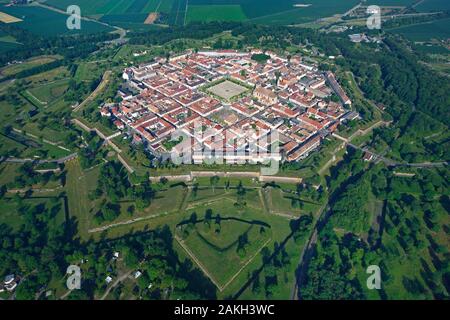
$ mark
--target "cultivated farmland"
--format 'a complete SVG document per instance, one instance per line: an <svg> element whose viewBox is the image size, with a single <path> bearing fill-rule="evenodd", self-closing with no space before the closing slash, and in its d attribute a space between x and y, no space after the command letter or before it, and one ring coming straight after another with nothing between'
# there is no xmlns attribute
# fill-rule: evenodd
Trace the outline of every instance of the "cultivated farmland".
<svg viewBox="0 0 450 320"><path fill-rule="evenodd" d="M95 2L88 0L47 0L46 4L65 10L69 4L75 4L80 6L82 14L97 18L102 21L119 25L128 28L141 27L149 13L159 13L155 24L183 25L193 22L226 21L253 21L258 23L281 24L298 24L337 14L342 14L357 4L359 0L344 0L340 1L316 0L308 0L308 6L300 7L297 0L281 0L277 1L269 0L170 0L100 0ZM412 0L388 0L393 4L408 2Z"/></svg>
<svg viewBox="0 0 450 320"><path fill-rule="evenodd" d="M242 21L246 19L246 16L242 9L241 5L190 5L187 12L186 23L197 21L202 21L206 22L213 21Z"/></svg>
<svg viewBox="0 0 450 320"><path fill-rule="evenodd" d="M260 23L279 24L293 24L305 22L328 16L345 12L357 4L358 0L329 1L327 0L311 0L306 3L311 5L304 7L295 6L300 2L296 0L280 0L278 1L266 0L192 0L189 1L188 20L192 17L189 11L195 6L194 12L199 10L197 6L208 7L211 12L209 16L204 13L202 21L207 21L211 20L210 15L214 15L216 20L243 20L243 15L248 20ZM224 10L220 9L215 11L213 5L227 5L231 7ZM232 16L229 15L232 10ZM236 8L240 6L240 10Z"/></svg>
<svg viewBox="0 0 450 320"><path fill-rule="evenodd" d="M416 6L416 10L423 12L433 11L437 11L450 10L450 2L447 0L425 0Z"/></svg>
<svg viewBox="0 0 450 320"><path fill-rule="evenodd" d="M11 23L23 21L20 19L5 13L1 12L0 13L0 21L4 23Z"/></svg>
<svg viewBox="0 0 450 320"><path fill-rule="evenodd" d="M407 38L413 41L426 41L432 39L446 39L450 38L450 18L449 18L412 25L391 29L390 28L390 32L399 33L403 35Z"/></svg>
<svg viewBox="0 0 450 320"><path fill-rule="evenodd" d="M64 34L87 33L108 32L113 30L113 29L95 22L87 21L82 21L82 28L79 30L69 30L66 25L67 16L63 14L40 7L34 6L15 6L13 7L0 7L0 10L23 20L20 22L14 23L14 25L43 36L52 36Z"/></svg>
<svg viewBox="0 0 450 320"><path fill-rule="evenodd" d="M97 1L83 0L47 0L45 4L65 11L69 5L74 4L79 6L81 10L81 14L93 18L98 19L103 22L129 29L143 28L147 28L150 26L143 24L150 13L155 12L161 13L167 15L166 20L172 9L173 0L101 0Z"/></svg>

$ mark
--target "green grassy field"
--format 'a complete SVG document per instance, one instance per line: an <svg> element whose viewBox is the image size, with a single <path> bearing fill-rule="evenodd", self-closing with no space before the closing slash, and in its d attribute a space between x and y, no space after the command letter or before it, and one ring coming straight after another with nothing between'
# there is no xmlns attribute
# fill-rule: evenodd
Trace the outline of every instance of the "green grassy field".
<svg viewBox="0 0 450 320"><path fill-rule="evenodd" d="M16 74L19 72L44 64L54 61L60 57L56 56L38 56L29 59L23 62L18 64L14 64L3 68L0 70L0 74L4 76L8 76Z"/></svg>
<svg viewBox="0 0 450 320"><path fill-rule="evenodd" d="M210 227L202 222L197 223L192 231L182 240L192 253L213 277L220 286L225 287L232 278L246 266L246 265L271 238L272 231L268 227L264 227L265 232L261 232L261 226L254 224L232 220L226 220L220 222L220 233L216 233L217 226L213 221ZM244 253L237 254L238 238L246 233L249 241ZM260 219L260 215L247 212L238 217L245 220ZM218 208L225 208L220 211L221 219L226 219L229 215L226 208L231 205L233 205L225 202ZM231 216L236 216L231 211Z"/></svg>
<svg viewBox="0 0 450 320"><path fill-rule="evenodd" d="M82 240L87 240L89 235L87 231L93 217L89 213L89 207L90 203L88 197L88 189L91 184L87 182L86 176L83 172L79 164L78 160L72 160L66 163L66 167L68 171L67 178L66 192L67 192L69 211L69 217L76 219L78 233Z"/></svg>
<svg viewBox="0 0 450 320"><path fill-rule="evenodd" d="M75 75L76 82L77 81L88 81L99 77L102 73L97 71L96 65L95 64L87 63L80 63L77 68Z"/></svg>
<svg viewBox="0 0 450 320"><path fill-rule="evenodd" d="M41 85L49 82L64 79L69 77L70 75L66 67L62 66L57 68L41 73L25 78L26 80L31 82L30 85L33 86Z"/></svg>
<svg viewBox="0 0 450 320"><path fill-rule="evenodd" d="M297 217L303 214L313 214L320 208L320 204L313 201L301 198L294 194L282 191L283 190L276 188L268 187L264 190L263 194L269 206L269 210L274 213L278 213ZM293 206L293 200L298 200L298 206Z"/></svg>
<svg viewBox="0 0 450 320"><path fill-rule="evenodd" d="M10 163L4 163L0 164L0 185L5 185L9 183L14 181L14 180L17 175L16 171L20 166L20 164Z"/></svg>
<svg viewBox="0 0 450 320"><path fill-rule="evenodd" d="M171 213L177 213L180 207L186 191L185 187L179 186L174 186L157 192L155 197L147 208L140 210L136 209L132 216L127 213L127 209L132 205L136 205L133 201L127 200L120 200L120 215L112 222L106 221L97 226L94 222L90 223L90 228L106 226L113 224L131 220L137 218L153 218L160 215L165 215ZM94 214L100 209L103 198L90 202L90 212ZM96 187L96 182L88 183L90 189ZM87 179L91 176L91 172L85 172ZM99 171L97 167L95 171Z"/></svg>
<svg viewBox="0 0 450 320"><path fill-rule="evenodd" d="M57 81L40 86L32 88L28 91L41 102L43 102L46 104L50 103L64 94L68 88L69 84L69 80L63 79Z"/></svg>

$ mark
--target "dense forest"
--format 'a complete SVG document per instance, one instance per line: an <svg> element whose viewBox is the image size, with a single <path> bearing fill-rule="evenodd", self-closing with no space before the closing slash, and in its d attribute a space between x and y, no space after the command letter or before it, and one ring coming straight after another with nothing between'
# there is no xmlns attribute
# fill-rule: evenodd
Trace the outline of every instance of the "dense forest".
<svg viewBox="0 0 450 320"><path fill-rule="evenodd" d="M330 181L329 187L331 191L329 219L320 230L318 243L314 248L314 255L308 267L306 276L300 291L300 296L305 299L442 299L449 297L450 255L448 244L450 197L450 187L448 183L450 172L447 168L437 169L417 169L410 175L396 175L382 165L370 165L362 163L361 154L355 153L350 155L334 169L336 179ZM370 265L379 265L382 273L382 289L373 291L366 289L365 269ZM343 181L338 185L332 183L337 180ZM370 166L362 171L361 166Z"/></svg>

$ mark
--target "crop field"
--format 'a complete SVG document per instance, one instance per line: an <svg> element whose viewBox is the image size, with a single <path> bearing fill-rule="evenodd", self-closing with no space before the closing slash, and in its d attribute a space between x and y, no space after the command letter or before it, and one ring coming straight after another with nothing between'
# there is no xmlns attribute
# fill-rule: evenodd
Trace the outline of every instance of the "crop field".
<svg viewBox="0 0 450 320"><path fill-rule="evenodd" d="M371 1L366 4L369 5L388 6L407 6L412 4L417 1L413 0L371 0Z"/></svg>
<svg viewBox="0 0 450 320"><path fill-rule="evenodd" d="M11 15L7 14L3 12L0 12L0 22L7 23L13 23L22 21L22 20L18 18Z"/></svg>
<svg viewBox="0 0 450 320"><path fill-rule="evenodd" d="M82 26L80 30L69 30L66 25L67 16L41 7L31 6L16 6L12 7L0 7L0 10L23 20L23 21L15 23L14 25L22 28L39 35L44 36L52 36L66 34L88 33L107 32L112 31L113 29L95 22L87 21L82 21Z"/></svg>
<svg viewBox="0 0 450 320"><path fill-rule="evenodd" d="M277 1L267 0L191 0L189 3L187 23L199 19L203 21L211 21L210 15L214 15L214 20L251 20L259 23L280 24L292 24L301 23L336 14L343 13L357 4L357 0L330 1L326 0L315 0L307 1L308 6L298 7L299 1L295 0L281 0ZM215 11L213 7L217 5L230 7ZM203 16L196 17L196 12L203 12ZM191 7L195 8L191 12ZM204 7L202 10L198 7Z"/></svg>
<svg viewBox="0 0 450 320"><path fill-rule="evenodd" d="M130 0L98 0L94 1L88 0L47 0L45 4L64 10L71 5L76 5L80 7L81 11L81 15L94 15L101 14L114 13L115 11L120 12L125 7L127 8L130 4Z"/></svg>
<svg viewBox="0 0 450 320"><path fill-rule="evenodd" d="M419 24L412 25L391 29L388 31L401 34L407 38L413 41L426 41L432 39L446 39L450 38L450 17L445 19L437 20L423 23Z"/></svg>
<svg viewBox="0 0 450 320"><path fill-rule="evenodd" d="M246 16L242 9L241 5L189 5L186 19L186 23L198 21L208 22L211 21L242 21L246 19Z"/></svg>
<svg viewBox="0 0 450 320"><path fill-rule="evenodd" d="M425 0L419 4L414 8L417 10L423 12L433 11L450 10L450 2L447 0Z"/></svg>
<svg viewBox="0 0 450 320"><path fill-rule="evenodd" d="M183 25L193 22L226 21L244 21L251 20L259 23L280 24L298 24L337 14L342 14L357 4L358 0L331 1L327 0L309 0L305 6L298 6L299 0L281 0L277 1L269 0L176 0L103 0L96 1L83 0L47 0L46 4L65 10L71 4L80 5L82 15L87 15L97 18L105 22L125 27L142 27L149 13L158 13L155 24ZM392 5L398 5L411 2L413 0L380 0L380 2L387 2Z"/></svg>
<svg viewBox="0 0 450 320"><path fill-rule="evenodd" d="M157 0L94 0L96 1L88 0L49 0L45 2L48 5L64 10L71 5L77 5L80 7L82 15L108 15L112 14L135 13L146 13L156 11L160 2L165 1Z"/></svg>
<svg viewBox="0 0 450 320"><path fill-rule="evenodd" d="M86 0L49 0L45 2L48 5L64 10L70 5L74 4L80 7L82 15L91 16L99 19L104 22L124 26L129 26L135 24L143 24L149 13L154 12L158 12L169 13L172 9L172 4L174 0L100 0L96 1Z"/></svg>

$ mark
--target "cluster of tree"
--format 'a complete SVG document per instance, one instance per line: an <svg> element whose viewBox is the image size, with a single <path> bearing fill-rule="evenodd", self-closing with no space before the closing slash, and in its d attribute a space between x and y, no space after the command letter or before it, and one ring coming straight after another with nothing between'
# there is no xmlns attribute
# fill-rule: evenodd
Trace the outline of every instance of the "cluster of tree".
<svg viewBox="0 0 450 320"><path fill-rule="evenodd" d="M237 198L235 203L234 204L235 207L239 209L243 209L246 205L245 197L246 193L246 189L244 187L241 180L239 183L236 189L236 196Z"/></svg>
<svg viewBox="0 0 450 320"><path fill-rule="evenodd" d="M261 54L253 54L251 57L251 59L259 63L264 63L271 57L263 53Z"/></svg>
<svg viewBox="0 0 450 320"><path fill-rule="evenodd" d="M386 299L417 298L426 299L432 298L441 299L448 297L450 288L448 281L450 273L450 254L443 238L448 232L448 214L450 210L450 203L447 195L449 188L448 180L450 172L446 167L439 169L415 169L411 175L401 176L395 175L381 164L369 168L363 175L355 171L356 175L344 173L345 179L336 178L341 181L339 186L334 187L330 198L331 218L322 223L319 230L318 243L314 250L303 285L300 289L301 297L307 299L361 299L375 296L366 289L365 282L367 278L366 267L374 264L381 267L382 289L377 291L375 297ZM374 207L372 220L367 220L367 201L360 204L366 208L358 210L358 205L352 204L351 197L360 198L361 194L359 190L363 190L368 194L372 193L378 201L384 204L380 215ZM406 264L414 266L414 270L407 275L396 272ZM339 169L346 171L348 164ZM357 220L357 225L349 219ZM358 161L354 159L349 162Z"/></svg>
<svg viewBox="0 0 450 320"><path fill-rule="evenodd" d="M150 183L148 176L139 183L134 185L130 182L128 173L121 163L116 161L110 161L102 166L101 168L97 187L91 195L95 200L104 196L101 209L97 212L96 217L97 222L100 223L104 221L112 221L120 215L121 209L119 202L123 200L130 200L134 203L133 207L128 209L128 214L132 215L135 211L135 207L138 209L143 209L149 206L155 195L155 193Z"/></svg>
<svg viewBox="0 0 450 320"><path fill-rule="evenodd" d="M142 270L142 276L138 278L136 291L142 299L190 299L215 298L215 289L213 284L208 280L196 269L194 269L191 262L187 260L180 262L172 246L173 238L168 226L148 234L144 236L133 237L126 240L126 243L120 245L120 251L124 253L124 260L126 265L130 268Z"/></svg>
<svg viewBox="0 0 450 320"><path fill-rule="evenodd" d="M210 37L215 34L220 33L226 30L230 30L240 25L240 23L230 22L210 22L208 23L192 23L187 26L174 26L170 28L166 28L156 29L144 32L133 32L129 34L130 42L131 44L160 45L176 39L204 39Z"/></svg>
<svg viewBox="0 0 450 320"><path fill-rule="evenodd" d="M103 42L115 39L120 36L118 34L106 33L71 35L62 35L51 37L46 37L40 36L17 26L16 25L0 23L0 31L5 34L12 36L21 45L11 50L2 53L0 60L0 65L4 65L8 62L21 59L26 59L35 56L45 54L57 54L62 55L65 59L70 60L78 58L84 58L89 54L99 49Z"/></svg>
<svg viewBox="0 0 450 320"><path fill-rule="evenodd" d="M86 144L86 146L79 151L80 166L85 169L101 163L104 153L107 152L104 148L102 151L103 140L93 131L87 133L83 133L83 137Z"/></svg>
<svg viewBox="0 0 450 320"><path fill-rule="evenodd" d="M334 226L358 234L368 230L371 215L367 210L366 206L369 199L368 190L370 184L368 176L364 175L357 182L347 185L336 201L332 206L332 222Z"/></svg>
<svg viewBox="0 0 450 320"><path fill-rule="evenodd" d="M434 153L443 154L445 149L434 143L422 140L431 132L437 132L450 124L450 118L446 109L450 102L450 85L445 77L436 73L419 62L419 57L408 47L408 43L397 37L387 36L384 40L384 46L375 51L369 46L352 46L345 43L337 42L345 58L338 60L343 66L352 70L356 76L362 89L369 98L386 107L386 111L392 116L395 121L395 135L391 136L392 140L404 137L392 149L398 152L402 158L405 157L409 160L419 160L432 157ZM421 148L411 148L408 144L413 139L420 142ZM444 144L448 150L448 142ZM367 61L374 61L368 65Z"/></svg>
<svg viewBox="0 0 450 320"><path fill-rule="evenodd" d="M361 261L361 256L365 250L363 248L364 244L359 241L357 237L351 234L346 235L343 239L338 239L330 225L320 233L320 240L315 252L315 256L309 264L307 269L306 278L300 289L300 295L302 299L310 300L311 299L339 300L346 299L365 299L364 292L359 281L354 274L351 273L352 269L361 264L367 264L367 261Z"/></svg>
<svg viewBox="0 0 450 320"><path fill-rule="evenodd" d="M64 256L73 249L70 230L55 223L55 216L61 209L62 204L59 198L37 203L27 201L17 194L14 199L19 217L14 217L23 223L17 231L12 230L8 225L0 224L0 276L13 273L21 277L20 282L16 290L16 299L35 299L39 290L48 286L51 279L62 279L67 265L64 261Z"/></svg>
<svg viewBox="0 0 450 320"><path fill-rule="evenodd" d="M387 28L388 29L393 28L397 28L401 26L424 23L425 22L431 21L448 18L450 16L450 12L441 12L431 15L424 15L412 16L402 17L386 20L388 21L383 22L383 28Z"/></svg>
<svg viewBox="0 0 450 320"><path fill-rule="evenodd" d="M261 251L264 266L263 271L259 274L257 270L253 273L252 292L259 295L262 291L267 299L273 298L277 293L281 284L285 284L289 281L288 274L288 269L291 263L291 259L284 247L275 242L273 253L268 247L264 247Z"/></svg>
<svg viewBox="0 0 450 320"><path fill-rule="evenodd" d="M19 189L36 185L45 185L51 181L55 182L59 182L63 185L65 184L66 174L64 170L57 172L49 171L42 173L35 171L35 164L31 162L26 162L19 167L16 171L17 175L15 175L14 180L8 183L5 187L9 189Z"/></svg>
<svg viewBox="0 0 450 320"><path fill-rule="evenodd" d="M81 140L81 134L71 122L71 114L70 110L47 111L42 112L36 117L29 121L37 123L37 128L41 131L47 128L59 132L63 132L67 134L63 137L64 146L67 148L75 148L80 144Z"/></svg>
<svg viewBox="0 0 450 320"><path fill-rule="evenodd" d="M434 136L438 136L446 130L445 126L437 120L421 112L414 112L408 120L407 124L402 129L395 125L391 128L378 128L374 130L372 139L368 144L371 148L376 148L384 144L391 146L392 150L391 156L398 158L407 162L414 163L430 161L440 161L450 159L450 141L438 137L438 139L428 139Z"/></svg>
<svg viewBox="0 0 450 320"><path fill-rule="evenodd" d="M56 216L64 208L60 197L39 201L30 201L26 198L16 195L11 201L15 204L18 217L22 223L16 231L4 224L0 224L0 276L13 273L19 277L19 284L16 290L16 299L45 299L44 291L51 288L51 283L65 283L65 273L68 265L73 264L79 265L82 270L81 290L74 290L67 298L72 299L90 299L97 298L103 294L106 286L105 278L109 275L113 276L117 274L117 262L111 254L119 250L124 265L131 270L141 270L142 274L133 290L134 297L142 299L190 299L215 298L215 287L199 270L194 268L190 261L180 261L172 246L173 242L172 236L168 227L110 240L103 240L99 242L90 241L82 243L76 237L76 222L72 219L61 224L56 223Z"/></svg>
<svg viewBox="0 0 450 320"><path fill-rule="evenodd" d="M14 75L14 77L18 79L25 78L30 76L48 71L59 67L63 64L63 60L56 60L51 62L33 67L25 70L23 70Z"/></svg>
<svg viewBox="0 0 450 320"><path fill-rule="evenodd" d="M312 225L313 219L312 215L302 215L300 218L291 222L290 225L292 231L292 235L294 239L294 241L298 244L303 243L303 242L311 229Z"/></svg>
<svg viewBox="0 0 450 320"><path fill-rule="evenodd" d="M320 184L320 176L316 175L310 178L305 178L305 180L301 183L297 184L296 190L296 194L303 199L307 199L309 200L321 202L324 198L324 193L323 188Z"/></svg>
<svg viewBox="0 0 450 320"><path fill-rule="evenodd" d="M239 236L238 239L236 250L236 252L240 257L244 257L246 255L248 246L250 245L250 242L248 236L248 232L245 232Z"/></svg>
<svg viewBox="0 0 450 320"><path fill-rule="evenodd" d="M218 38L213 44L213 49L230 49L235 48L236 44L236 42L230 39L226 39Z"/></svg>
<svg viewBox="0 0 450 320"><path fill-rule="evenodd" d="M64 97L65 101L74 102L79 102L89 93L94 91L97 87L101 80L101 76L87 81L76 81L73 77L69 81L69 87L67 92Z"/></svg>

